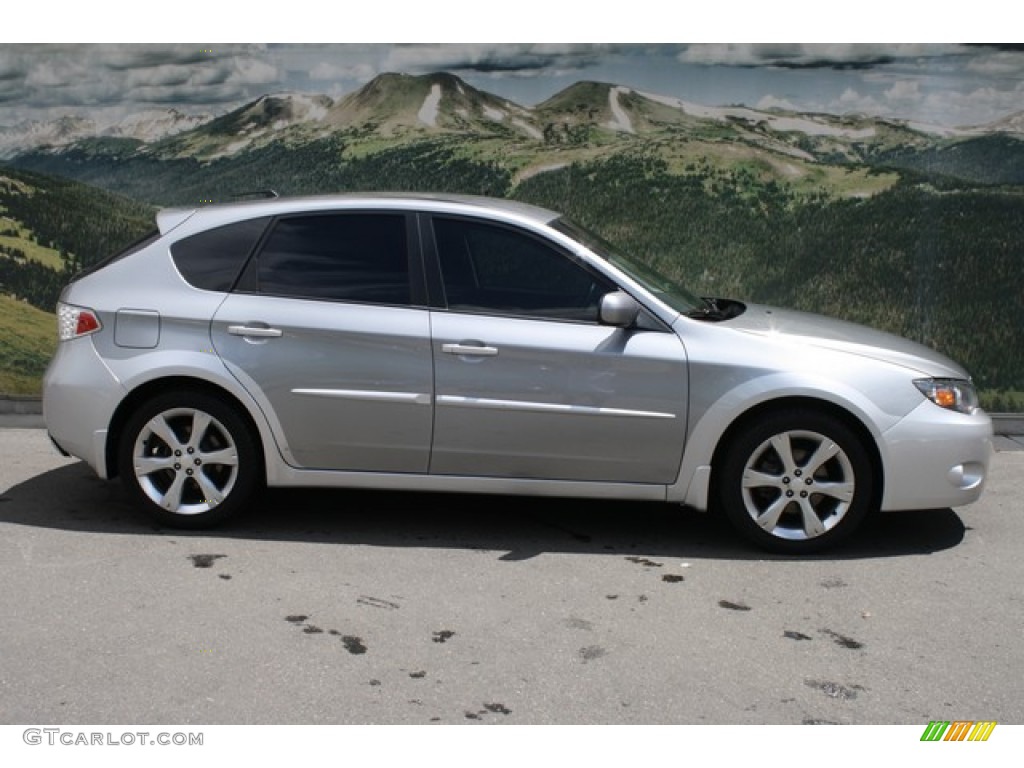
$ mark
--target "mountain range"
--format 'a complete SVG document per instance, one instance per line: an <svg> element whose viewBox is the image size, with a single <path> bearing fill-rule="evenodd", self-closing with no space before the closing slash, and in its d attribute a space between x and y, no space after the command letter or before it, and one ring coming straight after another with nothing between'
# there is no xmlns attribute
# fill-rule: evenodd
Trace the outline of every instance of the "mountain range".
<svg viewBox="0 0 1024 768"><path fill-rule="evenodd" d="M169 112L99 129L76 117L29 132L35 139L19 145L15 131L4 134L10 152L0 180L0 290L51 311L60 283L73 267L86 266L153 223L147 206L204 204L270 188L284 195L381 189L471 193L515 198L561 211L701 294L784 305L850 319L919 340L965 363L984 389L1024 392L1024 146L1024 112L988 125L954 130L858 115L802 114L788 111L700 105L611 83L580 82L529 108L475 88L449 73L418 76L384 74L343 98L292 93L266 95L217 117L195 118ZM95 222L118 222L116 230L98 231Z"/></svg>
<svg viewBox="0 0 1024 768"><path fill-rule="evenodd" d="M193 159L201 163L233 158L275 144L294 147L338 137L350 144L366 139L396 141L448 136L472 136L474 140L494 138L510 143L511 160L519 160L518 172L529 175L547 168L547 158L522 157L539 149L567 149L639 139L736 145L737 153L769 162L781 180L802 176L802 163L910 165L938 161L945 155L967 154L996 138L1019 155L1024 147L1024 111L987 125L956 129L857 115L804 114L781 110L759 110L741 106L711 107L609 83L578 82L531 108L475 88L448 72L418 76L384 73L343 98L295 93L269 94L220 116L188 115L174 109L136 114L110 125L99 125L88 117L70 116L50 122L33 122L0 128L0 157L26 167L54 166L39 159L71 154L77 164L97 154L110 158ZM1019 156L1009 165L987 181L1016 183L1022 180Z"/></svg>

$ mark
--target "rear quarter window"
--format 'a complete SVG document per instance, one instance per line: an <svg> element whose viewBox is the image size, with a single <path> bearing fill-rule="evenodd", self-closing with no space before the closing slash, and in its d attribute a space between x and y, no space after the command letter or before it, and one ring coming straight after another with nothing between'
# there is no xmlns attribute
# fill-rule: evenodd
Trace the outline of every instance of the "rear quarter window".
<svg viewBox="0 0 1024 768"><path fill-rule="evenodd" d="M237 222L201 232L178 241L171 246L172 259L183 278L192 286L205 290L226 292L230 290L267 227L269 216Z"/></svg>

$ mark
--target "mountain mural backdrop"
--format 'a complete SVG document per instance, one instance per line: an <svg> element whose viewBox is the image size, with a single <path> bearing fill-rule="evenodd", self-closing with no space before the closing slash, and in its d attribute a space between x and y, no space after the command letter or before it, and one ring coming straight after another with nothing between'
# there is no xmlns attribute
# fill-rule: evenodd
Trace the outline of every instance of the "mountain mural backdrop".
<svg viewBox="0 0 1024 768"><path fill-rule="evenodd" d="M7 372L0 389L29 392L36 388L52 343L17 330L19 312L50 312L66 277L151 229L155 207L205 204L271 188L286 195L367 190L445 191L511 197L560 210L701 293L790 306L853 320L923 341L968 366L993 410L1024 409L1024 112L988 125L952 130L893 119L706 106L610 83L581 81L530 108L473 87L450 73L420 75L382 74L343 98L293 93L268 94L218 117L152 110L103 127L83 118L0 127L0 291L0 354Z"/></svg>

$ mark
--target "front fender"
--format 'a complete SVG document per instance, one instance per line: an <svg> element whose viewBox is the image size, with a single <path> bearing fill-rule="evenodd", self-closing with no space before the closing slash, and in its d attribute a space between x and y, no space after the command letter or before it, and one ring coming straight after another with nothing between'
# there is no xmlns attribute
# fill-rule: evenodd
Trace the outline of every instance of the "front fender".
<svg viewBox="0 0 1024 768"><path fill-rule="evenodd" d="M714 454L730 427L753 410L777 402L783 407L785 402L796 400L824 403L843 410L859 421L871 435L879 452L885 454L880 434L899 422L905 415L885 412L861 391L847 384L825 377L809 377L805 374L774 372L752 378L725 392L700 413L693 413L683 459L676 482L667 489L667 498L703 511L708 508Z"/></svg>

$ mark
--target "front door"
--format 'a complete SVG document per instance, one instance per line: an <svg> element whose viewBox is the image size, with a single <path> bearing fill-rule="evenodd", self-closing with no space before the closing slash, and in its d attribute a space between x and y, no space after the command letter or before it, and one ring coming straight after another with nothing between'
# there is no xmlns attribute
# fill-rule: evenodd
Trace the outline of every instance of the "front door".
<svg viewBox="0 0 1024 768"><path fill-rule="evenodd" d="M433 217L433 232L448 309L431 313L435 377L435 425L430 470L433 474L514 478L666 484L676 480L685 439L687 388L685 352L679 339L668 330L619 329L598 323L598 303L617 286L534 234L499 225L466 219Z"/></svg>

